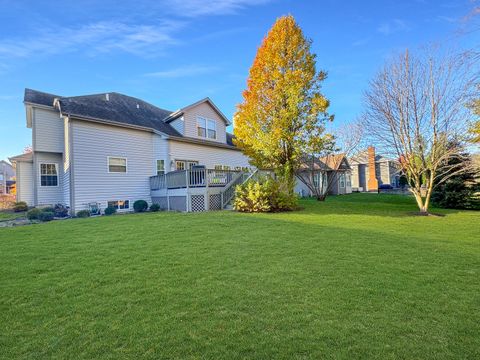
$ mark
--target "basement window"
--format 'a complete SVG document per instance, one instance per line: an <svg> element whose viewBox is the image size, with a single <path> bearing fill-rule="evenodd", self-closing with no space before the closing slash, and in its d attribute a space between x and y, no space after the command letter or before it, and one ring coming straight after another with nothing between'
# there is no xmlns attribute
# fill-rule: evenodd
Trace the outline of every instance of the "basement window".
<svg viewBox="0 0 480 360"><path fill-rule="evenodd" d="M119 200L115 201L108 201L107 203L108 207L112 207L118 210L129 209L129 200Z"/></svg>

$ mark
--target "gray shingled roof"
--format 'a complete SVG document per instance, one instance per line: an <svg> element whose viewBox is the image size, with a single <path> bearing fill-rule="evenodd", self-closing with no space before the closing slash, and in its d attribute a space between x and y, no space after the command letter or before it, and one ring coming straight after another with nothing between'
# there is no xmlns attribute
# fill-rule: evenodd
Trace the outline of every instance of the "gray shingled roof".
<svg viewBox="0 0 480 360"><path fill-rule="evenodd" d="M35 90L30 89L26 88L28 89L25 89L24 97L24 101L30 103L54 107L53 106L54 99L59 97L59 96Z"/></svg>
<svg viewBox="0 0 480 360"><path fill-rule="evenodd" d="M76 116L111 121L153 129L172 136L182 136L173 127L163 121L167 117L173 112L171 111L162 109L136 98L113 92L108 94L108 101L105 94L101 94L72 97L64 97L58 98L62 113L67 114L72 117Z"/></svg>
<svg viewBox="0 0 480 360"><path fill-rule="evenodd" d="M24 101L42 105L53 106L54 99L58 99L62 113L74 117L86 118L110 121L153 129L172 136L182 136L173 127L163 121L166 118L173 112L171 111L159 108L144 101L136 98L113 92L108 94L108 102L105 94L99 94L70 97L64 97L29 89L25 89Z"/></svg>
<svg viewBox="0 0 480 360"><path fill-rule="evenodd" d="M24 102L49 106L53 106L54 100L57 99L63 114L76 117L109 121L153 129L171 136L182 137L167 121L172 119L169 117L175 112L159 108L140 99L114 92L108 94L108 101L105 93L90 95L70 97L64 97L29 89L25 89ZM233 134L227 133L227 145L233 146Z"/></svg>
<svg viewBox="0 0 480 360"><path fill-rule="evenodd" d="M235 137L233 134L226 132L226 141L228 145L235 146L233 142L233 140Z"/></svg>

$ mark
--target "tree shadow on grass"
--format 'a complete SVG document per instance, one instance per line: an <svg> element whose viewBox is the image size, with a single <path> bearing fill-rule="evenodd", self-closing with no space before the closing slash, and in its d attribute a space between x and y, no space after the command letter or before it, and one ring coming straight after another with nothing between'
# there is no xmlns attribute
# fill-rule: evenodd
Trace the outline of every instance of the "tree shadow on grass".
<svg viewBox="0 0 480 360"><path fill-rule="evenodd" d="M418 216L418 209L415 200L412 196L379 194L354 194L330 196L324 201L319 201L313 198L309 198L301 199L299 203L301 208L300 211L306 214L331 215L354 215L390 217L414 217ZM466 211L450 209L442 209L431 206L430 209L431 213L443 217L461 212L468 212L480 214L474 211Z"/></svg>

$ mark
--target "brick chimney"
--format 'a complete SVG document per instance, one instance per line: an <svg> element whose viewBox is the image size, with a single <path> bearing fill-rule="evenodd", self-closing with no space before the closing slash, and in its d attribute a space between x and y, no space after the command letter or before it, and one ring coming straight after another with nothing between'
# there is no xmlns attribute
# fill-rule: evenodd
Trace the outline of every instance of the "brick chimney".
<svg viewBox="0 0 480 360"><path fill-rule="evenodd" d="M378 190L378 181L376 177L375 162L375 149L373 146L369 146L368 149L368 162L369 176L367 184L367 188L369 192L377 192Z"/></svg>

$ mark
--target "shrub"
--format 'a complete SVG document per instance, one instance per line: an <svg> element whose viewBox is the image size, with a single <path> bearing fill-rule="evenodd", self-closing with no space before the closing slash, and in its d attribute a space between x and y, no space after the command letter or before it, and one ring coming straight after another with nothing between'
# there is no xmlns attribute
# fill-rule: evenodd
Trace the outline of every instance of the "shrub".
<svg viewBox="0 0 480 360"><path fill-rule="evenodd" d="M160 209L160 205L155 203L153 203L150 207L150 211L155 212L159 211Z"/></svg>
<svg viewBox="0 0 480 360"><path fill-rule="evenodd" d="M436 188L436 189L432 194L432 203L438 207L454 209L480 209L480 199L478 195L480 191L480 185L476 183L466 181L461 176L457 176L450 179Z"/></svg>
<svg viewBox="0 0 480 360"><path fill-rule="evenodd" d="M27 218L30 220L39 220L40 215L42 212L42 210L38 208L33 208L27 212Z"/></svg>
<svg viewBox="0 0 480 360"><path fill-rule="evenodd" d="M40 209L44 212L50 212L54 213L55 209L54 211L54 207L48 206L47 207L43 207Z"/></svg>
<svg viewBox="0 0 480 360"><path fill-rule="evenodd" d="M268 177L268 178L250 182L236 187L236 194L234 202L234 206L235 210L243 212L266 212L287 211L295 209L297 205L297 196L294 194L289 194L286 189L285 185L278 181Z"/></svg>
<svg viewBox="0 0 480 360"><path fill-rule="evenodd" d="M68 216L69 212L69 207L65 206L61 204L56 204L54 208L54 216L59 218L63 218Z"/></svg>
<svg viewBox="0 0 480 360"><path fill-rule="evenodd" d="M20 201L22 202L17 202L15 203L13 208L15 212L19 212L26 211L28 210L28 206L26 202Z"/></svg>
<svg viewBox="0 0 480 360"><path fill-rule="evenodd" d="M76 215L77 217L82 218L90 217L90 211L88 210L82 210L78 211Z"/></svg>
<svg viewBox="0 0 480 360"><path fill-rule="evenodd" d="M112 215L116 213L117 211L115 207L112 207L110 206L106 208L105 207L104 214L108 216L108 215Z"/></svg>
<svg viewBox="0 0 480 360"><path fill-rule="evenodd" d="M269 212L271 208L269 201L269 196L267 188L258 182L249 182L242 185L238 185L236 188L236 193L234 203L234 209L241 212Z"/></svg>
<svg viewBox="0 0 480 360"><path fill-rule="evenodd" d="M137 200L136 202L135 200L133 207L135 212L143 212L147 210L148 208L148 203L144 200Z"/></svg>
<svg viewBox="0 0 480 360"><path fill-rule="evenodd" d="M461 168L465 170L457 174L453 174L447 181L438 185L433 192L431 197L432 203L438 207L456 209L480 209L480 175L476 169L470 169L467 164L467 168ZM450 165L456 166L463 165L459 161L464 161L467 163L473 160L471 155L465 153L460 156L449 161L447 166ZM466 158L469 160L460 160Z"/></svg>
<svg viewBox="0 0 480 360"><path fill-rule="evenodd" d="M42 211L39 215L38 219L43 222L46 222L50 221L54 219L54 212L50 211Z"/></svg>
<svg viewBox="0 0 480 360"><path fill-rule="evenodd" d="M13 209L15 205L15 196L10 194L0 194L0 210L7 209Z"/></svg>

